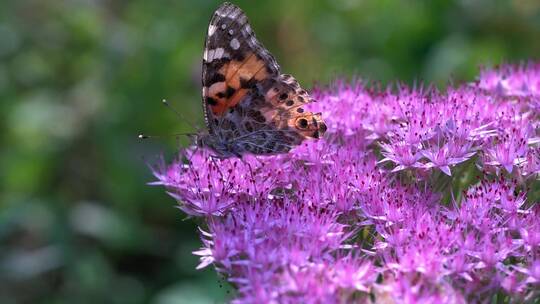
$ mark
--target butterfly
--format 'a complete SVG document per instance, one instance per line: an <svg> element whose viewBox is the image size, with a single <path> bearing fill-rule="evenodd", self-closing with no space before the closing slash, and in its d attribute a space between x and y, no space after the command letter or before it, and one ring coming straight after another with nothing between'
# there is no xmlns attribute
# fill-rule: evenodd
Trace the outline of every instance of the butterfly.
<svg viewBox="0 0 540 304"><path fill-rule="evenodd" d="M243 11L236 5L226 2L215 11L210 22L204 47L202 74L202 89L203 107L207 132L197 135L195 141L197 146L209 148L220 158L239 157L245 154L266 155L285 153L308 138L319 138L328 130L319 113L308 112L304 109L305 105L314 101L291 75L281 74L279 65L271 54L256 38Z"/></svg>

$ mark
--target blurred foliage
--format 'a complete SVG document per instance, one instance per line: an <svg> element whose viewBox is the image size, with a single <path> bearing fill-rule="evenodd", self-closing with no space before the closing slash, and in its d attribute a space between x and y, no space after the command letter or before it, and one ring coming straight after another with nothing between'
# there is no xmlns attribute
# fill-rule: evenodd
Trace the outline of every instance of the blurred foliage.
<svg viewBox="0 0 540 304"><path fill-rule="evenodd" d="M197 258L190 253L199 247L196 225L174 209L174 202L162 188L144 185L153 180L146 163L155 163L160 153L170 160L184 139L169 138L138 142L137 135L141 130L155 135L192 131L202 126L200 99L200 68L203 43L209 18L220 2L207 0L190 1L52 0L2 0L0 14L0 296L2 303L213 303L227 301L230 291L211 269L196 272ZM307 88L315 82L324 85L339 77L358 76L383 83L428 81L443 87L448 82L472 81L477 73L478 66L537 59L540 53L540 2L536 0L393 1L389 0L247 1L236 1L246 12L259 38L276 56L284 71L294 74ZM173 106L194 122L184 121L160 105L161 98L168 98Z"/></svg>

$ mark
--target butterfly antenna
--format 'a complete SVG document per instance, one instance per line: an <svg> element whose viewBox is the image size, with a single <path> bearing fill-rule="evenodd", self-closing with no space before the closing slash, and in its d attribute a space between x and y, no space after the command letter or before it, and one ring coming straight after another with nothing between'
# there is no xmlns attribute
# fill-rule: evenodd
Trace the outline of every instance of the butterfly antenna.
<svg viewBox="0 0 540 304"><path fill-rule="evenodd" d="M188 123L198 131L200 129L195 122L189 119L180 113L180 112L170 105L170 103L166 100L168 99L162 99L162 104L164 105L174 113L179 119L187 122Z"/></svg>
<svg viewBox="0 0 540 304"><path fill-rule="evenodd" d="M192 137L196 135L195 133L179 133L164 135L149 135L142 133L141 132L138 136L138 138L142 140L147 139L163 138L174 137L178 138L179 136L183 136Z"/></svg>

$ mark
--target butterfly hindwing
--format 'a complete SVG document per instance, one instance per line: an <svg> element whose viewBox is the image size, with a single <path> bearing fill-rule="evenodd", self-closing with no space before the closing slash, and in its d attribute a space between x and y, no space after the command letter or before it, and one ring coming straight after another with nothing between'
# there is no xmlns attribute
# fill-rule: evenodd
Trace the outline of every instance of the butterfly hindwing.
<svg viewBox="0 0 540 304"><path fill-rule="evenodd" d="M320 114L316 114L306 111L305 105L314 101L307 92L301 88L296 80L293 76L284 74L279 76L272 82L270 86L265 92L265 104L261 111L266 118L272 121L276 124L277 128L284 129L288 128L294 130L302 139L306 137L318 138L321 134L317 131L326 132L326 127L322 121Z"/></svg>
<svg viewBox="0 0 540 304"><path fill-rule="evenodd" d="M279 77L261 82L251 88L241 103L230 109L219 118L216 125L216 136L227 142L234 143L234 149L242 153L247 152L254 154L273 154L286 152L307 138L318 138L326 131L326 127L319 113L313 113L306 111L304 106L312 101L308 94L300 88L292 76L288 75L280 75Z"/></svg>

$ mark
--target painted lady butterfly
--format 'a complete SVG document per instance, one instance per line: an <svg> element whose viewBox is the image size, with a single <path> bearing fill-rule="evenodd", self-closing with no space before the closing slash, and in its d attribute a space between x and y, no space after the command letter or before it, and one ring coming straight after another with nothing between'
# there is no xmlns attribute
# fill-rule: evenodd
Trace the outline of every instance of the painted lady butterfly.
<svg viewBox="0 0 540 304"><path fill-rule="evenodd" d="M215 152L216 156L224 158L234 156L240 157L244 154L277 154L287 152L307 138L320 138L327 128L319 113L306 112L303 106L313 100L291 75L281 74L279 66L274 58L256 38L249 24L246 16L240 8L230 3L224 3L215 12L209 24L203 58L202 88L203 105L208 133L197 136L195 141L198 146L209 148Z"/></svg>

